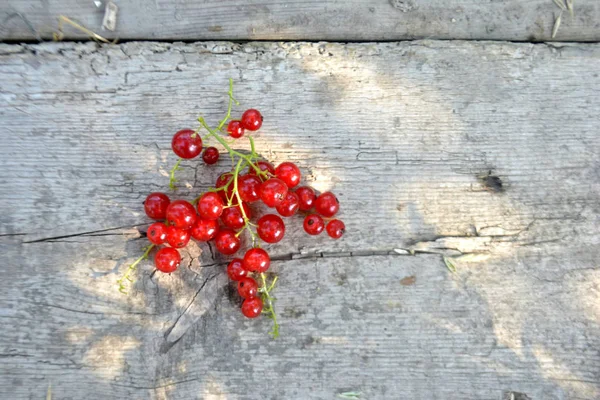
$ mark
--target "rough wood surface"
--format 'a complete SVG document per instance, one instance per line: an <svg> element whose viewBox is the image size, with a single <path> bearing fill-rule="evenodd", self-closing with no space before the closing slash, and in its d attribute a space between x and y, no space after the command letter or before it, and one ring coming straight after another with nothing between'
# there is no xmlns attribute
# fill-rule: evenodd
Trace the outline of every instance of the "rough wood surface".
<svg viewBox="0 0 600 400"><path fill-rule="evenodd" d="M0 149L0 250L5 261L0 282L0 308L3 330L0 340L0 398L43 398L50 383L56 399L102 398L167 399L321 399L356 390L366 399L502 399L519 392L533 399L597 399L600 395L600 271L598 264L600 193L600 79L598 72L600 46L418 41L386 44L221 43L177 44L135 43L101 47L91 44L47 44L31 46L0 46L0 118L3 130ZM292 220L285 241L270 247L280 284L276 290L282 337L274 341L268 338L269 320L245 321L239 316L238 301L224 283L222 258L213 259L210 247L189 247L181 270L170 276L152 274L151 263L143 263L135 289L127 298L115 291L116 272L138 256L144 243L138 231L147 225L140 203L148 192L167 186L166 172L175 160L168 147L171 133L192 123L199 112L215 122L223 113L227 78L236 79L236 94L243 106L259 106L267 117L256 144L271 161L294 160L300 165L307 181L320 190L333 189L340 197L348 232L342 241L310 238L298 232L300 220ZM185 162L178 195L189 198L208 187L228 164L224 159L215 168ZM443 256L457 269L450 273Z"/></svg>
<svg viewBox="0 0 600 400"><path fill-rule="evenodd" d="M67 16L95 32L110 38L132 39L201 40L297 40L360 41L399 40L426 38L433 39L466 39L540 41L550 40L554 21L561 11L552 0L515 0L493 1L465 0L448 2L441 0L376 0L362 1L312 0L308 1L222 0L197 1L193 0L165 1L125 0L115 1L118 6L117 27L114 32L101 30L106 0L98 8L94 1L64 0L58 1L18 0L4 0L0 6L0 39L21 40L52 39L52 33L57 30L57 18L61 15ZM554 41L600 41L600 3L596 0L574 0L574 17L567 12L563 14L561 27ZM68 39L88 39L87 34L67 26L65 33Z"/></svg>

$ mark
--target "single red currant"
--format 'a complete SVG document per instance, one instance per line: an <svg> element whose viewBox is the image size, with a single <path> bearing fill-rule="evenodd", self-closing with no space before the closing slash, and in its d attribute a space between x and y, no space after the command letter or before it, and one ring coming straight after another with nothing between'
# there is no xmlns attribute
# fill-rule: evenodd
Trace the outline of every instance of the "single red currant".
<svg viewBox="0 0 600 400"><path fill-rule="evenodd" d="M172 148L174 152L178 157L186 159L190 159L195 157L199 155L202 149L202 140L200 135L189 129L185 129L177 132L174 136L172 140Z"/></svg>
<svg viewBox="0 0 600 400"><path fill-rule="evenodd" d="M217 180L215 186L216 190L217 189L223 188L227 186L227 189L220 190L217 192L222 199L226 202L233 197L233 190L234 184L233 179L233 174L229 172L220 175Z"/></svg>
<svg viewBox="0 0 600 400"><path fill-rule="evenodd" d="M173 272L177 269L181 262L181 257L178 251L174 248L169 247L165 247L158 250L154 258L156 268L160 271L165 273L169 273Z"/></svg>
<svg viewBox="0 0 600 400"><path fill-rule="evenodd" d="M303 225L304 229L308 234L313 235L319 235L324 229L324 222L321 216L315 214L311 214L305 217Z"/></svg>
<svg viewBox="0 0 600 400"><path fill-rule="evenodd" d="M262 160L258 161L257 161L255 165L262 171L271 174L273 177L275 174L275 167L270 163L266 161ZM250 167L249 168L249 173L254 175L258 174L254 168Z"/></svg>
<svg viewBox="0 0 600 400"><path fill-rule="evenodd" d="M177 227L183 229L190 229L195 223L197 218L195 209L193 205L188 202L184 200L176 200L169 205L166 212L166 219L168 220L169 224Z"/></svg>
<svg viewBox="0 0 600 400"><path fill-rule="evenodd" d="M159 245L163 244L167 239L167 226L161 222L157 222L150 225L147 232L147 237L150 242L154 244Z"/></svg>
<svg viewBox="0 0 600 400"><path fill-rule="evenodd" d="M299 198L299 209L302 211L308 211L312 209L315 201L317 197L315 191L310 187L306 186L302 186L297 188L295 192Z"/></svg>
<svg viewBox="0 0 600 400"><path fill-rule="evenodd" d="M242 200L246 202L251 203L260 200L259 190L262 182L258 176L250 174L239 176L238 181L238 191Z"/></svg>
<svg viewBox="0 0 600 400"><path fill-rule="evenodd" d="M268 254L264 249L258 248L252 248L247 251L244 256L243 263L243 268L248 271L253 272L262 273L267 271L270 265L270 258Z"/></svg>
<svg viewBox="0 0 600 400"><path fill-rule="evenodd" d="M190 233L193 238L199 241L207 241L214 238L219 229L218 220L211 220L202 218L198 218L194 226L190 229Z"/></svg>
<svg viewBox="0 0 600 400"><path fill-rule="evenodd" d="M343 235L345 231L345 224L340 220L336 219L329 221L326 227L326 232L327 230L328 235L334 239L338 239L343 236Z"/></svg>
<svg viewBox="0 0 600 400"><path fill-rule="evenodd" d="M166 215L167 208L170 204L170 200L168 196L163 193L155 192L149 194L144 202L144 208L147 216L153 219L165 219Z"/></svg>
<svg viewBox="0 0 600 400"><path fill-rule="evenodd" d="M257 131L261 126L263 121L263 117L259 111L255 109L247 109L243 114L241 119L241 123L244 128L251 131Z"/></svg>
<svg viewBox="0 0 600 400"><path fill-rule="evenodd" d="M294 164L290 162L284 162L279 164L275 170L276 177L280 179L285 182L290 189L296 186L300 183L301 173L298 167Z"/></svg>
<svg viewBox="0 0 600 400"><path fill-rule="evenodd" d="M245 299L242 304L241 310L243 315L248 318L254 318L258 317L261 313L263 308L263 304L261 299L257 297L253 298Z"/></svg>
<svg viewBox="0 0 600 400"><path fill-rule="evenodd" d="M241 229L245 224L243 216L239 206L233 206L224 209L222 214L221 219L224 225L235 230ZM243 208L247 218L251 218L251 211L247 204L242 203Z"/></svg>
<svg viewBox="0 0 600 400"><path fill-rule="evenodd" d="M217 250L221 253L225 255L231 255L238 251L241 245L240 239L238 238L233 230L226 228L225 229L219 230L215 236L215 245Z"/></svg>
<svg viewBox="0 0 600 400"><path fill-rule="evenodd" d="M230 136L234 138L240 138L244 135L245 131L245 130L240 120L231 120L228 125L227 130Z"/></svg>
<svg viewBox="0 0 600 400"><path fill-rule="evenodd" d="M263 216L258 220L257 233L261 239L268 243L276 243L280 241L284 236L285 232L285 226L283 220L279 216L272 214L268 214Z"/></svg>
<svg viewBox="0 0 600 400"><path fill-rule="evenodd" d="M219 159L219 154L220 156L218 149L214 147L209 147L204 150L204 151L202 156L203 160L206 164L211 165L217 163Z"/></svg>
<svg viewBox="0 0 600 400"><path fill-rule="evenodd" d="M169 226L167 229L167 242L171 247L176 248L181 248L185 247L188 243L190 239L190 231L186 230L173 226Z"/></svg>
<svg viewBox="0 0 600 400"><path fill-rule="evenodd" d="M260 197L263 202L269 207L275 207L281 203L285 198L288 191L288 188L285 183L281 180L277 178L270 178L261 184L260 189Z"/></svg>
<svg viewBox="0 0 600 400"><path fill-rule="evenodd" d="M297 194L289 190L283 202L279 204L276 208L277 212L282 216L287 217L294 215L298 211L299 207L299 198Z"/></svg>
<svg viewBox="0 0 600 400"><path fill-rule="evenodd" d="M318 213L327 218L333 217L337 213L339 209L339 201L333 193L329 192L325 192L318 196L315 202L315 209Z"/></svg>
<svg viewBox="0 0 600 400"><path fill-rule="evenodd" d="M248 277L242 277L238 282L238 292L242 298L247 299L256 297L258 292L258 285L256 281L252 278Z"/></svg>
<svg viewBox="0 0 600 400"><path fill-rule="evenodd" d="M248 271L243 268L243 260L238 258L234 258L228 265L226 270L228 275L231 280L235 281L239 281L243 278L247 276Z"/></svg>
<svg viewBox="0 0 600 400"><path fill-rule="evenodd" d="M224 203L220 196L214 192L207 192L201 196L199 200L197 205L198 213L202 218L207 219L216 219L220 217L223 212Z"/></svg>

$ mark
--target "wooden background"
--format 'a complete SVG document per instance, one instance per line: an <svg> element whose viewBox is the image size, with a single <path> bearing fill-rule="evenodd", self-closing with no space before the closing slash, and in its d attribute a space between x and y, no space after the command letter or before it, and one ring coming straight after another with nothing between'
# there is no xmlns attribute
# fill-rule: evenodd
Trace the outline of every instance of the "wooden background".
<svg viewBox="0 0 600 400"><path fill-rule="evenodd" d="M0 249L4 259L0 284L0 399L44 399L50 384L54 399L334 399L349 391L361 392L360 399L600 399L600 132L600 45L593 43L515 43L503 41L420 40L383 43L232 42L202 41L191 43L130 42L114 45L74 43L0 44L0 184ZM148 192L167 188L169 170L175 161L168 144L175 130L192 126L199 113L215 123L225 112L227 80L232 77L241 107L260 107L266 118L255 142L266 158L276 163L289 159L298 163L308 184L338 193L348 232L341 241L309 237L301 232L301 217L291 218L284 242L269 247L279 279L275 293L282 337L269 339L269 319L247 321L239 314L239 300L227 285L223 270L227 259L216 256L208 245L188 246L181 270L171 275L153 274L152 262L144 262L129 297L116 291L115 280L147 243L140 233L148 226L141 203ZM326 15L309 14L312 3L262 3L264 12L254 19L242 5L218 9L214 1L195 8L184 2L181 22L150 34L162 13L135 11L133 2L119 3L121 16L136 23L121 24L122 38L218 39L221 34L204 28L220 24L227 39L254 39L247 27L266 20L273 24L259 30L259 39L371 40L407 38L405 30L391 31L387 27L429 12L427 21L447 16L438 2L423 2L396 17L382 8L385 2L360 3L375 8L374 16L337 2L318 4L346 10L325 29ZM529 28L510 22L506 8L515 2L485 4L486 13L503 25L487 36L480 26L457 22L464 34L448 30L445 37L425 23L415 37L528 40ZM11 1L1 7L19 9L37 29L54 15L68 13L98 30L98 16L87 9L94 4L67 9L45 2ZM225 158L212 168L193 161L185 163L176 197L191 199L210 186L229 163ZM581 0L573 28L560 29L569 40L597 40L597 24L598 4ZM12 17L2 27L4 40L33 39ZM551 1L521 5L521 17L535 15L538 9L559 10ZM343 22L357 14L381 23ZM482 2L460 2L463 8L484 9ZM447 270L444 258L456 265L456 273ZM227 11L242 22L233 25ZM159 2L147 7L172 8Z"/></svg>

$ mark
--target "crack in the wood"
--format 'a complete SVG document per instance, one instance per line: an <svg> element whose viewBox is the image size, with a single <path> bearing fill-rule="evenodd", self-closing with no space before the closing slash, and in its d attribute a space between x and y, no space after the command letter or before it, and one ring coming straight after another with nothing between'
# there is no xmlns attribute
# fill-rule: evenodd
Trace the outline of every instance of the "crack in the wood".
<svg viewBox="0 0 600 400"><path fill-rule="evenodd" d="M110 231L119 229L134 228L140 226L149 225L149 223L143 223L139 224L114 227L103 229L91 231L82 232L71 234L50 237L21 242L24 244L31 244L36 243L56 241L60 239L70 238L74 237L83 236L91 236L95 234ZM121 235L121 233L116 233L113 235ZM105 236L109 236L106 233Z"/></svg>

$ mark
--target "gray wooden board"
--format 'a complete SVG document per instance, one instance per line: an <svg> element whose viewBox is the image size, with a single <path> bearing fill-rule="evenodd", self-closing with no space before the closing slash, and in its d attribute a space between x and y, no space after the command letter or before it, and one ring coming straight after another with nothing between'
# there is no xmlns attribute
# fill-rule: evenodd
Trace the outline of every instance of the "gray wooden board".
<svg viewBox="0 0 600 400"><path fill-rule="evenodd" d="M322 399L353 390L366 399L498 399L524 395L534 399L597 399L600 395L600 278L598 264L600 192L600 110L599 46L419 41L382 44L248 43L207 42L192 44L128 43L116 46L59 43L30 46L0 45L0 117L2 129L0 152L0 249L4 259L0 289L0 308L3 330L0 340L0 398L42 398L51 384L54 398L215 399ZM243 107L256 106L264 112L265 122L256 139L256 147L271 161L293 160L301 167L306 181L320 190L332 189L339 195L348 232L340 242L303 235L300 216L290 220L284 241L269 247L279 279L276 293L282 336L273 342L268 336L269 320L244 321L238 310L239 301L225 285L223 262L205 245L189 245L180 271L169 276L153 272L151 262L143 262L129 297L116 292L114 280L146 245L139 232L147 226L141 203L147 193L167 186L166 173L175 160L169 149L170 136L202 114L216 122L225 110L227 78L235 78L235 92ZM225 156L215 167L185 161L176 196L191 198L207 188L229 164ZM443 256L458 269L450 273ZM249 148L243 139L235 146Z"/></svg>
<svg viewBox="0 0 600 400"><path fill-rule="evenodd" d="M34 40L40 37L51 39L58 26L57 17L64 15L103 36L122 39L251 40L302 40L355 41L402 40L418 38L443 39L471 39L537 41L550 40L555 19L561 11L552 0L458 1L449 2L440 0L395 0L343 1L332 0L288 1L243 0L231 1L214 0L208 1L159 1L129 0L115 1L119 8L115 32L101 30L106 0L98 8L94 1L65 0L55 1L21 0L5 0L0 5L0 39L21 40ZM570 41L600 41L600 3L595 0L574 0L574 17L567 12L563 14L561 26L555 40ZM66 38L87 40L88 34L68 26L65 30Z"/></svg>

